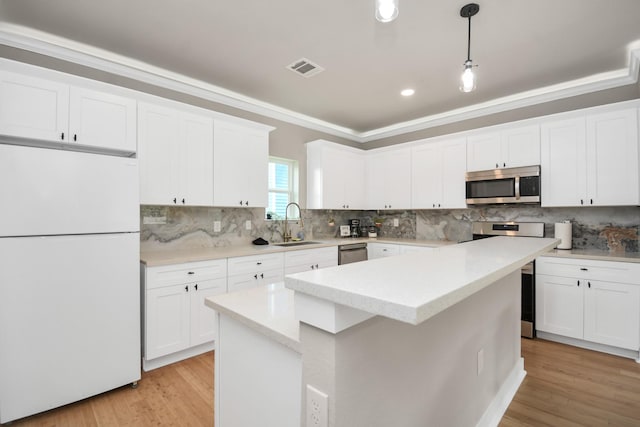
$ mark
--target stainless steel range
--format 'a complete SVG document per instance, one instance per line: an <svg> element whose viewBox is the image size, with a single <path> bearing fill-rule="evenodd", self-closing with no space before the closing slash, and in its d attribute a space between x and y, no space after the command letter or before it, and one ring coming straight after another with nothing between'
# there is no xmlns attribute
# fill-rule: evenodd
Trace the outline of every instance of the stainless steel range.
<svg viewBox="0 0 640 427"><path fill-rule="evenodd" d="M544 237L544 223L536 222L473 222L472 226L473 240L497 236L530 237ZM535 260L521 267L522 285L521 299L522 303L521 320L521 336L529 338L534 338L535 334Z"/></svg>

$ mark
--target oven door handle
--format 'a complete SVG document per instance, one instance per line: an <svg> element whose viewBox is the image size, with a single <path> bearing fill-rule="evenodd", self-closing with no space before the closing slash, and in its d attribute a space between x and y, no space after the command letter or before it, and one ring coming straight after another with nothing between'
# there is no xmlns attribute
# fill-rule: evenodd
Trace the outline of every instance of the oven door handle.
<svg viewBox="0 0 640 427"><path fill-rule="evenodd" d="M515 177L515 196L516 200L519 200L521 196L520 191L520 177L519 175Z"/></svg>

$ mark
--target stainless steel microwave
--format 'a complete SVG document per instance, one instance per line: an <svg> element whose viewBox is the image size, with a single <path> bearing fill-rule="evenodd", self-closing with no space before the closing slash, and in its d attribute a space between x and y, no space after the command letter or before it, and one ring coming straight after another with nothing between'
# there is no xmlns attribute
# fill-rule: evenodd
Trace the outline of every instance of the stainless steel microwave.
<svg viewBox="0 0 640 427"><path fill-rule="evenodd" d="M491 204L532 203L540 203L540 165L525 167L507 168L483 171L469 172L466 173L466 202L468 205Z"/></svg>

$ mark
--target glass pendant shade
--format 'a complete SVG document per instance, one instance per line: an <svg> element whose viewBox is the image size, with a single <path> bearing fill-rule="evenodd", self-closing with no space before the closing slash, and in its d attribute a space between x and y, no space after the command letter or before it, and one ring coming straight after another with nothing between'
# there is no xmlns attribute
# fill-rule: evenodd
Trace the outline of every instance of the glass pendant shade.
<svg viewBox="0 0 640 427"><path fill-rule="evenodd" d="M399 11L399 0L375 0L375 16L378 21L385 23L390 22L397 18Z"/></svg>
<svg viewBox="0 0 640 427"><path fill-rule="evenodd" d="M476 89L476 77L473 71L473 66L470 60L465 62L465 68L462 74L460 82L460 91L467 93L472 91Z"/></svg>

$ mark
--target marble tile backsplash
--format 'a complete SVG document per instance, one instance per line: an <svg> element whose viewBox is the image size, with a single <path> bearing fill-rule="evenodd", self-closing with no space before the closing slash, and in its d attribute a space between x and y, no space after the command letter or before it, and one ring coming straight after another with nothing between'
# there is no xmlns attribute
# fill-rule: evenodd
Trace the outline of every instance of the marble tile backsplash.
<svg viewBox="0 0 640 427"><path fill-rule="evenodd" d="M339 237L339 226L348 224L349 219L358 218L365 227L380 221L379 236L383 237L462 241L471 239L471 221L516 221L545 223L545 236L554 237L554 223L568 220L573 223L573 247L577 249L599 249L607 251L639 252L640 207L543 208L539 206L513 206L497 206L450 210L357 211L303 210L302 214L304 227L297 221L290 221L293 236L303 233L306 239L323 239ZM155 206L141 206L141 250L153 250L221 247L251 244L254 239L261 237L273 243L282 242L284 220L264 220L264 208L222 208ZM144 217L166 217L166 224L144 224ZM214 231L215 221L220 221L220 231ZM398 227L394 226L394 219L398 219ZM247 230L247 222L251 223L251 229Z"/></svg>

